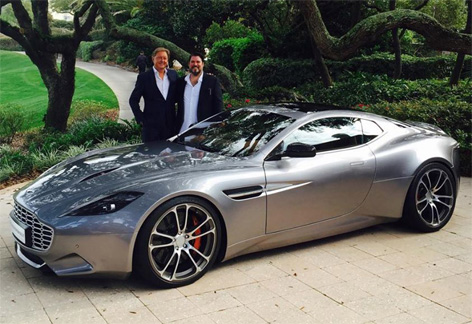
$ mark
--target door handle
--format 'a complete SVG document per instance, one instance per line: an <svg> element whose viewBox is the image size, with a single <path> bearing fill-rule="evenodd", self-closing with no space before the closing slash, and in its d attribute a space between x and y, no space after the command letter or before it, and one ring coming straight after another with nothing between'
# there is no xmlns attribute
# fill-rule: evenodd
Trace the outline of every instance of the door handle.
<svg viewBox="0 0 472 324"><path fill-rule="evenodd" d="M351 162L350 165L353 166L359 166L364 165L364 162L363 161L360 161L356 162Z"/></svg>

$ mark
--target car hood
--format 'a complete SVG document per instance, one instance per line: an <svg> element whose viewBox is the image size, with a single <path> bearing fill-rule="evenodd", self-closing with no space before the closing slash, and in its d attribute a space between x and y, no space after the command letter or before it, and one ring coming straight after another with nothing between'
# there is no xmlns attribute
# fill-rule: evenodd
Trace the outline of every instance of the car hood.
<svg viewBox="0 0 472 324"><path fill-rule="evenodd" d="M150 182L161 181L170 179L174 180L178 177L187 177L197 171L226 169L234 166L234 162L241 162L241 158L227 157L168 142L157 142L150 144L144 144L92 151L62 162L47 171L30 184L16 194L15 200L32 211L47 207L51 208L55 205L67 205L75 208L88 202L99 199L118 191L131 190L135 187L142 186Z"/></svg>

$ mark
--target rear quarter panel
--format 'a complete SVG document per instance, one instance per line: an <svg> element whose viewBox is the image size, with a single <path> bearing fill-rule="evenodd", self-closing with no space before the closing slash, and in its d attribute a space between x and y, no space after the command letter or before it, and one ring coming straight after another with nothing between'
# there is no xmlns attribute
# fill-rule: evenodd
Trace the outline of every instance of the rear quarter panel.
<svg viewBox="0 0 472 324"><path fill-rule="evenodd" d="M371 190L359 212L366 215L394 218L401 218L404 204L409 187L417 171L423 166L429 163L436 162L442 163L452 168L454 163L453 152L458 142L447 136L413 127L400 127L387 122L380 125L386 131L381 137L369 144L376 158L376 172Z"/></svg>

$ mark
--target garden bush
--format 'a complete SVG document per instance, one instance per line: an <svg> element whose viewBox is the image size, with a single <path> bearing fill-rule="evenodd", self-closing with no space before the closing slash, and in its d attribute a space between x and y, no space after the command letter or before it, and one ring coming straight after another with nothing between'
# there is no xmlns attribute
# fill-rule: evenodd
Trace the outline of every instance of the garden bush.
<svg viewBox="0 0 472 324"><path fill-rule="evenodd" d="M317 80L320 78L318 70L313 60L271 59L262 58L251 62L242 73L244 82L249 86L256 89L260 89L273 86L294 87L307 83L310 80ZM355 73L362 72L365 74L378 75L391 75L393 72L394 57L390 54L381 53L375 55L356 57L344 62L325 61L332 77L336 81L345 76L347 71ZM402 79L412 80L427 79L439 79L449 77L453 69L455 62L455 56L443 56L424 58L418 58L404 55L402 56L403 66ZM472 58L467 57L464 65L463 74L463 78L470 77Z"/></svg>
<svg viewBox="0 0 472 324"><path fill-rule="evenodd" d="M317 80L318 76L314 67L314 64L312 60L299 60L299 61L279 59L269 58L262 58L252 62L243 70L242 75L243 83L249 88L256 90L276 86L290 88L303 84Z"/></svg>
<svg viewBox="0 0 472 324"><path fill-rule="evenodd" d="M3 182L16 175L22 175L31 172L33 168L33 159L27 154L18 149L14 149L7 145L2 145L0 148L0 183Z"/></svg>
<svg viewBox="0 0 472 324"><path fill-rule="evenodd" d="M103 104L103 103L91 100L77 100L72 103L71 108L70 115L68 121L69 124L82 120L90 118L101 114L107 111L108 107Z"/></svg>
<svg viewBox="0 0 472 324"><path fill-rule="evenodd" d="M0 186L4 182L14 177L20 177L33 172L42 172L60 161L65 159L95 148L104 148L126 143L137 143L141 142L140 135L140 127L133 121L131 122L127 121L120 123L105 118L101 116L95 116L87 119L78 120L72 123L67 133L51 132L43 129L32 131L26 134L24 147L14 149L7 145L0 146Z"/></svg>
<svg viewBox="0 0 472 324"><path fill-rule="evenodd" d="M94 116L87 119L79 120L72 123L66 133L49 132L45 129L35 133L31 133L26 136L26 145L31 153L40 150L46 151L57 150L63 151L74 145L82 145L88 148L101 142L106 139L113 139L121 142L134 141L140 138L140 127L134 122L119 123L105 118L101 116Z"/></svg>
<svg viewBox="0 0 472 324"><path fill-rule="evenodd" d="M21 111L20 107L16 105L10 104L2 104L0 107L0 143L11 143L14 137L22 128L25 122L25 118ZM11 109L15 107L17 109Z"/></svg>
<svg viewBox="0 0 472 324"><path fill-rule="evenodd" d="M399 79L393 79L383 75L372 75L364 73L353 73L345 75L340 81L334 83L333 87L328 88L324 88L321 82L306 83L295 90L308 100L319 103L332 104L343 106L352 106L359 103L371 104L384 101L391 102L405 100L415 100L424 98L441 101L450 100L464 102L469 102L472 95L471 81L460 81L458 86L453 88L450 87L447 79L441 80L418 80L414 81Z"/></svg>
<svg viewBox="0 0 472 324"><path fill-rule="evenodd" d="M425 79L442 79L450 76L454 67L456 59L456 55L447 55L431 57L416 57L408 55L402 55L402 78L410 80ZM341 75L346 71L356 72L354 71L364 72L372 74L385 74L391 76L394 71L395 58L393 54L385 53L379 53L371 55L355 57L343 62L326 61L330 70L335 77ZM468 57L465 64L464 72L470 71L472 59ZM466 72L463 76L466 77Z"/></svg>
<svg viewBox="0 0 472 324"><path fill-rule="evenodd" d="M205 33L204 42L208 47L212 47L215 42L220 41L225 39L234 38L246 37L251 33L251 29L242 24L241 21L238 21L229 19L224 22L222 26L214 21L207 29Z"/></svg>
<svg viewBox="0 0 472 324"><path fill-rule="evenodd" d="M265 54L263 37L257 33L250 33L247 37L239 38L230 38L215 42L210 52L209 57L212 63L224 66L231 70L238 72L243 71L246 66L253 61L258 59Z"/></svg>
<svg viewBox="0 0 472 324"><path fill-rule="evenodd" d="M22 46L17 42L13 39L8 37L0 37L0 50L13 51L22 51L24 50Z"/></svg>
<svg viewBox="0 0 472 324"><path fill-rule="evenodd" d="M93 57L92 55L93 51L102 46L103 42L103 41L98 40L96 41L86 42L82 41L79 46L77 53L77 57L81 58L84 61L90 61Z"/></svg>

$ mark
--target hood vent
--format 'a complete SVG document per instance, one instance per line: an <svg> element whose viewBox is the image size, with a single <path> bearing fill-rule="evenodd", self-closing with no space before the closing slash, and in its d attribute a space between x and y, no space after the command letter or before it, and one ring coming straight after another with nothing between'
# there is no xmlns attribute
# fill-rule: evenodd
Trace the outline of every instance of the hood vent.
<svg viewBox="0 0 472 324"><path fill-rule="evenodd" d="M98 172L94 174L90 175L83 179L78 183L81 183L87 181L93 178L101 176L111 172L119 168L120 167L116 167L111 169Z"/></svg>

